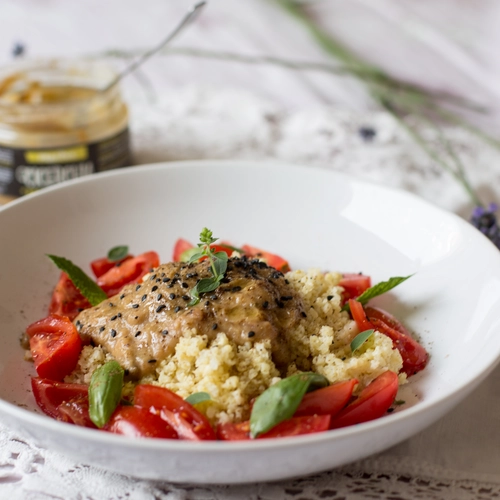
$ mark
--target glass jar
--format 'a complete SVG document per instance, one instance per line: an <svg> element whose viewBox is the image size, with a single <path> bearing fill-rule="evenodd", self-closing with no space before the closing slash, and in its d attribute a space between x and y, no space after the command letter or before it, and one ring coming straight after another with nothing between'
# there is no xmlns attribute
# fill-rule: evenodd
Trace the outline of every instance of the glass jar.
<svg viewBox="0 0 500 500"><path fill-rule="evenodd" d="M38 63L34 62L14 65L0 69L0 203L62 181L131 164L128 129L128 112L117 85L105 91L101 90L115 77L115 73L105 64L88 61L49 61Z"/></svg>

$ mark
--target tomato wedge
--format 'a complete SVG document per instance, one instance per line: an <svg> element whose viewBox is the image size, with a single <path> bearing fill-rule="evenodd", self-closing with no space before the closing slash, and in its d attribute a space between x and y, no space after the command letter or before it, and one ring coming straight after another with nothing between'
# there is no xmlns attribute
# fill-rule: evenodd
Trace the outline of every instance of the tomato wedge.
<svg viewBox="0 0 500 500"><path fill-rule="evenodd" d="M384 415L393 403L397 393L398 387L398 377L396 373L390 371L386 371L379 376L368 385L360 394L357 399L350 404L335 417L331 422L330 428L333 429L357 424L379 418Z"/></svg>
<svg viewBox="0 0 500 500"><path fill-rule="evenodd" d="M368 321L378 330L392 339L394 346L400 353L403 359L403 366L402 370L409 376L421 371L427 364L429 357L427 351L414 339L411 336L404 326L393 316L379 308L367 306L365 310Z"/></svg>
<svg viewBox="0 0 500 500"><path fill-rule="evenodd" d="M51 315L28 326L26 332L30 340L30 348L37 373L41 377L59 381L72 372L76 366L82 347L82 342L78 333L75 327L69 318L56 315Z"/></svg>
<svg viewBox="0 0 500 500"><path fill-rule="evenodd" d="M91 268L96 278L98 278L114 267L118 267L125 261L134 257L132 255L128 255L123 258L117 261L112 261L105 257L100 258L96 259L90 263Z"/></svg>
<svg viewBox="0 0 500 500"><path fill-rule="evenodd" d="M175 430L178 434L180 439L201 440L212 440L216 439L215 433L206 417L178 395L168 389L146 384L140 384L135 388L134 397L134 404L163 417Z"/></svg>
<svg viewBox="0 0 500 500"><path fill-rule="evenodd" d="M365 311L362 304L356 300L352 299L349 299L348 302L352 317L356 324L360 332L375 328L373 324L367 319Z"/></svg>
<svg viewBox="0 0 500 500"><path fill-rule="evenodd" d="M154 268L158 267L160 263L158 253L151 251L124 261L120 266L114 266L98 278L97 283L107 294L110 297L119 293L122 288L127 284L140 282L143 276L150 272Z"/></svg>
<svg viewBox="0 0 500 500"><path fill-rule="evenodd" d="M331 415L314 415L310 416L293 417L280 423L267 432L257 437L257 439L262 439L282 437L287 437L326 431L329 429ZM230 422L218 425L217 434L219 439L232 441L239 440L250 440L250 423L248 421L234 424Z"/></svg>
<svg viewBox="0 0 500 500"><path fill-rule="evenodd" d="M71 321L83 310L91 307L91 305L75 286L66 273L62 272L58 282L53 292L49 308L49 314L55 314L61 316L67 316Z"/></svg>
<svg viewBox="0 0 500 500"><path fill-rule="evenodd" d="M64 383L36 377L31 377L31 383L32 391L37 404L44 413L53 418L60 420L66 420L61 415L59 409L60 405L67 401L82 397L88 397L88 386L81 384Z"/></svg>
<svg viewBox="0 0 500 500"><path fill-rule="evenodd" d="M135 406L118 406L108 422L102 429L106 431L131 437L159 438L170 439L177 439L177 434L171 426L158 416L148 411L147 409Z"/></svg>
<svg viewBox="0 0 500 500"><path fill-rule="evenodd" d="M352 379L340 382L314 391L306 394L303 398L299 406L294 415L296 417L300 416L323 415L335 416L346 406L350 399L354 388L358 381L357 379Z"/></svg>
<svg viewBox="0 0 500 500"><path fill-rule="evenodd" d="M243 245L242 248L246 255L250 257L259 258L263 259L270 266L284 273L288 272L291 270L289 265L287 261L281 257L277 255L260 249L249 245Z"/></svg>
<svg viewBox="0 0 500 500"><path fill-rule="evenodd" d="M339 286L343 287L344 291L342 294L343 303L345 303L350 299L354 299L360 296L366 290L371 287L371 277L361 274L347 273L343 273L341 281L339 282Z"/></svg>
<svg viewBox="0 0 500 500"><path fill-rule="evenodd" d="M60 420L80 426L91 428L97 428L90 418L89 411L89 403L88 394L80 395L72 398L67 401L62 402L57 408L57 410L60 416Z"/></svg>

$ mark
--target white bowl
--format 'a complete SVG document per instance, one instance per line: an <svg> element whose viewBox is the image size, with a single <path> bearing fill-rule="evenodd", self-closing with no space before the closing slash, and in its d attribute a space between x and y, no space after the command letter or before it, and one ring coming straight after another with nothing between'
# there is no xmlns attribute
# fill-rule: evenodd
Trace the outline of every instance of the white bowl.
<svg viewBox="0 0 500 500"><path fill-rule="evenodd" d="M204 161L143 166L92 176L57 186L20 200L0 210L0 346L0 416L8 425L30 437L40 446L58 450L83 462L139 477L191 483L237 483L274 480L308 474L338 466L382 450L418 432L442 416L473 390L498 362L500 351L500 253L487 239L466 222L409 194L322 170L275 163ZM249 243L287 257L293 268L319 267L326 270L361 271L372 276L375 282L395 276L417 273L408 282L376 301L418 333L432 357L427 368L411 380L406 390L417 396L414 403L393 414L365 424L314 435L250 442L194 442L128 438L61 423L40 414L31 395L29 376L34 374L33 365L24 361L18 338L29 323L45 316L49 298L59 272L44 254L63 255L87 270L89 261L118 244L129 244L133 253L155 249L164 261L170 260L174 241L180 236L195 242L203 226L211 228L215 235L238 244Z"/></svg>

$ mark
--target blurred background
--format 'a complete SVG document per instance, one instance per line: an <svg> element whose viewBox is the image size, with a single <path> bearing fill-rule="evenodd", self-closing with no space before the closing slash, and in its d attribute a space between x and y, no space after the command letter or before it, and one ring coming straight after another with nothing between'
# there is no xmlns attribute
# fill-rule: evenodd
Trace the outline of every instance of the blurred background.
<svg viewBox="0 0 500 500"><path fill-rule="evenodd" d="M470 145L461 133L471 123L495 140L500 134L500 58L496 55L500 42L500 2L493 0L316 0L297 2L290 0L209 0L201 16L165 50L144 64L141 69L123 81L122 90L130 112L134 163L199 158L276 158L325 165L409 189L457 211L470 212L471 204L460 187L453 187L441 201L443 170L427 152L412 148L397 119L411 121L416 116L432 114L436 103L455 114L445 124L456 131L451 140L468 166L472 183L488 202L498 198L490 186L500 173L477 165L492 163L492 155L477 159L484 147L478 143ZM194 0L81 0L75 3L62 0L1 0L0 63L6 64L16 59L64 57L104 59L118 70L161 40L192 5ZM394 167L381 174L385 164L408 165L400 175ZM436 124L444 115L430 117ZM403 93L398 86L402 80L406 86ZM421 91L432 99L423 101Z"/></svg>

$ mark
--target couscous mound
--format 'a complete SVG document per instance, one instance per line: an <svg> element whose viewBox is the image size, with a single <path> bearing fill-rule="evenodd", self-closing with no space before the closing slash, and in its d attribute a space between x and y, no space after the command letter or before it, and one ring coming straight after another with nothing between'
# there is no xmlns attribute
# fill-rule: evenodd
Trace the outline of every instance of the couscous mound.
<svg viewBox="0 0 500 500"><path fill-rule="evenodd" d="M286 373L279 370L273 361L271 343L267 340L235 344L222 330L211 340L205 335L199 335L195 328L188 329L178 341L172 354L158 364L154 373L144 377L137 382L128 382L124 388L124 396L130 397L136 383L149 383L168 388L183 397L199 392L210 393L211 401L203 403L201 408L213 424L229 421L238 422L249 418L251 401L283 377L299 371L312 371L322 374L332 383L355 378L360 381L354 393L358 393L380 374L388 370L399 373L403 363L400 353L393 346L392 339L376 331L361 348L352 353L350 343L359 332L354 321L350 319L349 314L341 311L341 297L342 289L339 285L341 275L337 273L325 273L314 269L307 272L299 270L287 273L285 277L303 302L305 312L299 322L289 333L291 340L291 362ZM76 370L66 378L66 382L89 383L93 371L112 357L101 347L86 346L82 351ZM400 384L406 380L406 375L399 374Z"/></svg>

